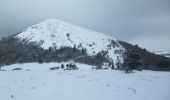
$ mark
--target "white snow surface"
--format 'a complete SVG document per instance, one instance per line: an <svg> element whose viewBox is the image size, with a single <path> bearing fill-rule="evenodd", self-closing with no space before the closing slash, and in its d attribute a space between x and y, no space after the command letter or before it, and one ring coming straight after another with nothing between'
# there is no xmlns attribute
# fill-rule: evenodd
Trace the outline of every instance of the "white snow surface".
<svg viewBox="0 0 170 100"><path fill-rule="evenodd" d="M76 46L79 49L81 49L80 45L84 48L86 48L89 55L95 55L103 50L106 51L108 51L108 56L116 63L119 58L121 62L123 60L122 55L125 50L117 41L115 38L99 32L97 32L77 26L71 24L57 19L50 19L36 25L34 25L28 28L14 37L19 38L20 38L22 42L24 40L28 42L34 42L42 44L40 46L45 49L49 49L49 47L53 47L56 46L57 48L58 49L65 46L72 47ZM108 47L108 46L111 42L113 39L118 46L112 47L114 46ZM115 50L121 50L119 54L115 53Z"/></svg>
<svg viewBox="0 0 170 100"><path fill-rule="evenodd" d="M170 81L170 72L141 71L142 72L134 71L134 73L126 74L124 72L115 70L89 70L92 66L81 64L76 65L81 69L77 70L68 71L60 70L49 70L50 67L58 66L62 63L48 63L44 64L32 63L26 64L16 64L2 67L2 69L7 71L0 71L0 100L170 100L170 94L169 96L170 91L169 87ZM24 70L12 71L13 68L22 68Z"/></svg>
<svg viewBox="0 0 170 100"><path fill-rule="evenodd" d="M157 51L153 53L164 56L170 58L170 52L164 51Z"/></svg>

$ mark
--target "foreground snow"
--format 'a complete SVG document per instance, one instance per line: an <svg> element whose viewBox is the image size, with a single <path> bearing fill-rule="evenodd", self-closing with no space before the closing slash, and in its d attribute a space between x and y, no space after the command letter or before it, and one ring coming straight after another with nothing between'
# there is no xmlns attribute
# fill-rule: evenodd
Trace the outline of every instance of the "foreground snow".
<svg viewBox="0 0 170 100"><path fill-rule="evenodd" d="M30 64L17 64L3 67L2 69L6 69L6 71L0 71L0 100L169 100L170 98L170 94L169 96L170 91L169 87L170 81L170 72L161 72L147 71L137 72L129 74L124 74L124 72L113 70L89 70L91 66L80 64L76 65L81 69L73 71L54 70L54 71L49 70L50 67L54 67L54 65L61 65L57 63L41 64L34 63ZM22 67L23 70L14 71L10 70L17 67Z"/></svg>

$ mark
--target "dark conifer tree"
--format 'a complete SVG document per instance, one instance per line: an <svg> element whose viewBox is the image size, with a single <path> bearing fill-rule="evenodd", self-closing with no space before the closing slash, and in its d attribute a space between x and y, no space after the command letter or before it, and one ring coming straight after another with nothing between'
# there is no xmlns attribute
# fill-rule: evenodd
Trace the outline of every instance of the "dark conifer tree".
<svg viewBox="0 0 170 100"><path fill-rule="evenodd" d="M142 68L143 64L141 59L139 55L132 50L128 53L130 54L127 54L127 56L124 60L125 73L126 71L127 73L130 72L130 71L135 69L136 70L142 70Z"/></svg>

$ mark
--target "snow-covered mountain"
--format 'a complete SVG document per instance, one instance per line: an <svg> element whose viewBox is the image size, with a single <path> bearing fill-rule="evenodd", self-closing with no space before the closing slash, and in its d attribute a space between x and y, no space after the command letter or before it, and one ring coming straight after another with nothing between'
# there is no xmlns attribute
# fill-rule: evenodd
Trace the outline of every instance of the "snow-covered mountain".
<svg viewBox="0 0 170 100"><path fill-rule="evenodd" d="M121 61L123 61L122 55L125 50L117 41L116 39L112 37L102 33L97 32L87 29L76 26L57 19L50 19L43 22L32 26L24 30L20 33L15 36L15 38L19 38L22 41L30 42L34 42L39 43L41 47L45 49L49 49L49 47L55 47L58 49L62 47L74 47L74 46L79 49L84 48L88 49L87 50L88 55L95 55L99 52L103 51L107 51L107 57L113 61L116 67L116 62Z"/></svg>

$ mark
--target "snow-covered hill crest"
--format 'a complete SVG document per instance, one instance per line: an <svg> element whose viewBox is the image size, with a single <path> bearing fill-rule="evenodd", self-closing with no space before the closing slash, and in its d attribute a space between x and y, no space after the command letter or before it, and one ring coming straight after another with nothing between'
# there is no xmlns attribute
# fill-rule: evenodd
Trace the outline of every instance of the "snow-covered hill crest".
<svg viewBox="0 0 170 100"><path fill-rule="evenodd" d="M43 22L32 26L28 28L22 32L16 35L15 38L19 38L21 41L32 42L40 43L41 44L40 46L45 49L49 49L49 47L55 47L58 49L62 47L74 47L74 46L79 49L84 48L88 49L87 50L88 55L96 55L98 52L107 51L107 57L114 61L114 64L119 61L121 61L123 60L122 55L125 50L117 41L116 39L112 37L102 33L97 32L87 29L76 26L57 19L50 19Z"/></svg>
<svg viewBox="0 0 170 100"><path fill-rule="evenodd" d="M170 58L170 52L162 51L157 51L153 53L155 53L155 54L164 56Z"/></svg>

